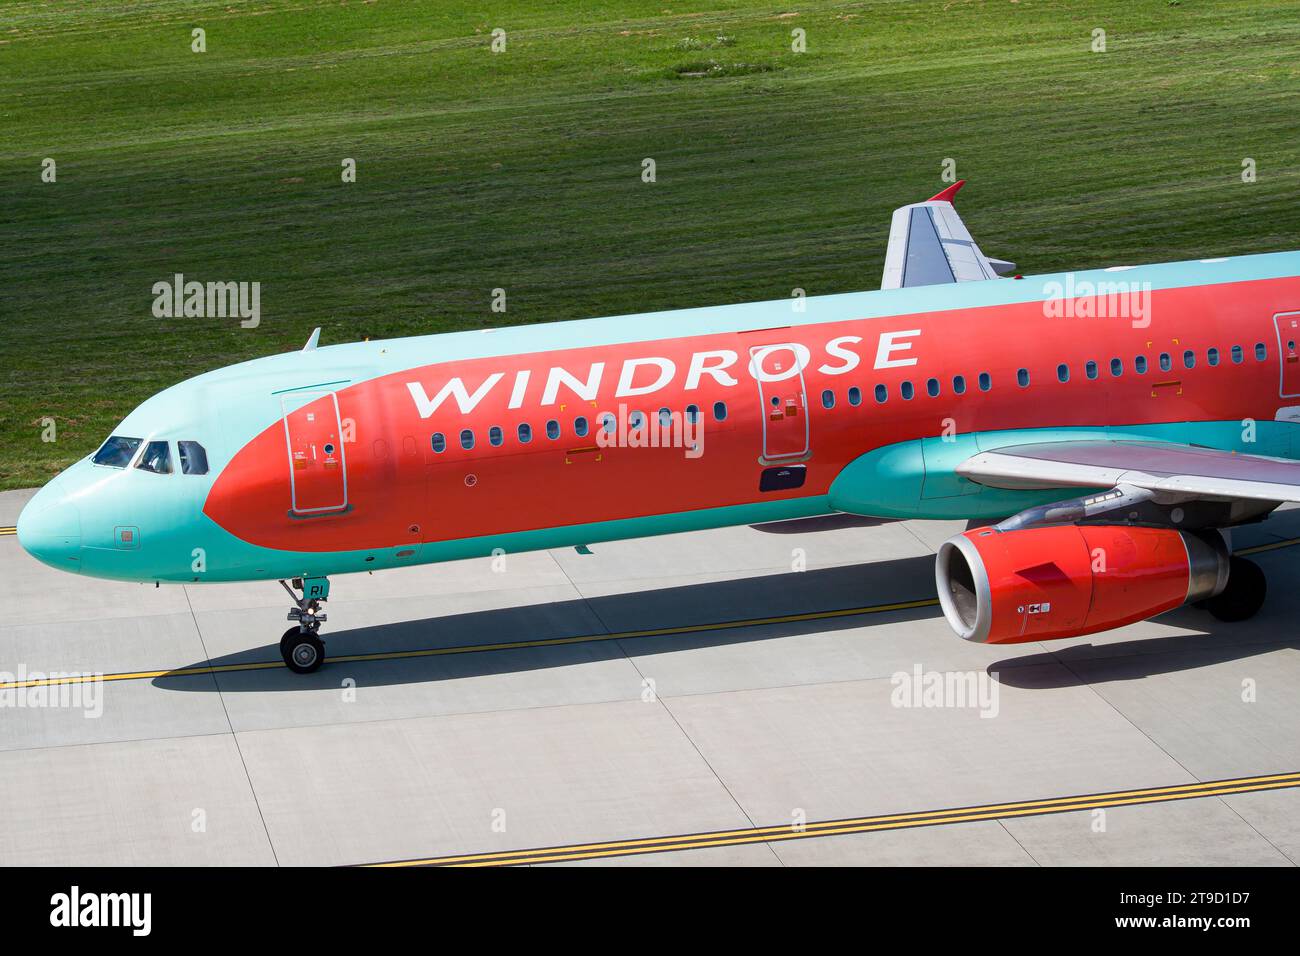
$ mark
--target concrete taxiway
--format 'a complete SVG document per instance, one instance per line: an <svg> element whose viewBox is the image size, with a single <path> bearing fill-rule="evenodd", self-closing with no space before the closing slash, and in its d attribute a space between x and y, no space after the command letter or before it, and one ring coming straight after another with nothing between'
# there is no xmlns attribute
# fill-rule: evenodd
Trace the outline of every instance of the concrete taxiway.
<svg viewBox="0 0 1300 956"><path fill-rule="evenodd" d="M277 663L288 601L276 583L150 587L85 579L37 564L10 534L0 539L0 669L26 685L50 672L101 672L107 678L61 706L18 706L25 685L0 701L0 864L358 864L388 862L803 865L810 864L1295 864L1300 858L1299 547L1272 547L1254 555L1270 578L1270 600L1256 620L1229 626L1191 608L1101 636L1013 647L976 646L954 638L933 603L933 550L962 524L841 519L592 545L589 555L570 549L489 559L334 578L324 636L330 660L318 674L296 677ZM984 696L952 706L900 706L900 674L957 675ZM1266 547L1300 537L1300 509L1236 533L1237 547ZM0 525L13 525L30 492L0 492Z"/></svg>

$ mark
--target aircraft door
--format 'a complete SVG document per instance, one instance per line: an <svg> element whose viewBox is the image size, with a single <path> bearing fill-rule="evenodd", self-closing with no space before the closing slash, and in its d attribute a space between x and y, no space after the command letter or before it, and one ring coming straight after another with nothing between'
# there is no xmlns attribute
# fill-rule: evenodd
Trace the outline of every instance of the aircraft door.
<svg viewBox="0 0 1300 956"><path fill-rule="evenodd" d="M346 511L348 506L346 460L337 398L334 392L290 392L281 396L288 457L291 509L292 515L305 516Z"/></svg>
<svg viewBox="0 0 1300 956"><path fill-rule="evenodd" d="M769 462L797 460L807 456L809 449L809 427L805 384L801 354L807 354L802 347L791 343L777 343L750 347L750 370L757 381L762 420L762 461Z"/></svg>
<svg viewBox="0 0 1300 956"><path fill-rule="evenodd" d="M1274 323L1277 337L1280 367L1280 397L1293 397L1300 396L1300 312L1287 312L1274 315Z"/></svg>

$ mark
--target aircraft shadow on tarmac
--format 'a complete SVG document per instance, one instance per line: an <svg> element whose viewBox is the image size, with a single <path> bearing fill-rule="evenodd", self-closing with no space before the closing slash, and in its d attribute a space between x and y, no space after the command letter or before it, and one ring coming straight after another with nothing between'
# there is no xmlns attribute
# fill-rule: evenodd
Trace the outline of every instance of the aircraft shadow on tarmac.
<svg viewBox="0 0 1300 956"><path fill-rule="evenodd" d="M986 670L1002 684L1026 690L1049 690L1140 679L1252 658L1281 648L1300 649L1300 640L1271 638L1241 632L1242 625L1221 624L1204 612L1187 609L1165 614L1156 620L1186 628L1194 633L1112 642L1101 645L1085 644L1055 648L1048 644L1049 651L1006 659L990 665Z"/></svg>
<svg viewBox="0 0 1300 956"><path fill-rule="evenodd" d="M297 676L281 666L198 677L169 674L153 679L158 688L186 691L263 692L336 688L348 676L367 686L419 683L521 672L853 628L871 628L872 624L931 620L941 613L935 605L870 614L756 625L695 633L600 640L606 632L704 625L933 598L932 580L933 557L921 556L894 560L522 606L478 611L322 633L328 657L319 673ZM1115 680L1128 680L1255 656L1280 644L1288 615L1281 599L1252 623L1226 625L1195 609L1180 609L1159 619L1191 633L1164 637L1068 646L1006 658L986 667L1001 683L1026 689L1047 690ZM339 657L470 646L479 647L591 635L592 640L567 644L352 662ZM187 669L280 661L277 644L264 645L187 665Z"/></svg>

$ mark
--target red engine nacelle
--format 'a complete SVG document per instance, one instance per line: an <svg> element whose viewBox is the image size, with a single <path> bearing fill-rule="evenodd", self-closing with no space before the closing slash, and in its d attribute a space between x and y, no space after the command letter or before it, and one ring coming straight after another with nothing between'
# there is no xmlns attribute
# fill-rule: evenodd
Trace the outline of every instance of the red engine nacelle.
<svg viewBox="0 0 1300 956"><path fill-rule="evenodd" d="M1076 636L1114 628L1142 620L1189 602L1204 600L1221 592L1228 582L1229 558L1219 532L1198 533L1143 527L1068 525L1005 531L982 527L951 538L942 545L937 557L936 574L940 602L949 624L964 639L988 643L1015 643Z"/></svg>

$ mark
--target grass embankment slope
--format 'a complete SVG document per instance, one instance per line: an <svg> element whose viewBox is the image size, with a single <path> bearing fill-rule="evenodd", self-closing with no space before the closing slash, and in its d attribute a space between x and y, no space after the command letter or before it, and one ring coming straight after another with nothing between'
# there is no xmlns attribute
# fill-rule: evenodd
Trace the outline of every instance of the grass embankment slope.
<svg viewBox="0 0 1300 956"><path fill-rule="evenodd" d="M0 18L0 487L32 486L94 447L139 400L182 378L243 359L299 347L316 324L330 342L788 296L796 285L817 294L877 287L891 209L937 190L945 157L971 182L960 205L983 248L1035 272L1300 247L1300 9L1291 0L1067 3L1063 2L805 2L786 7L736 2L523 2L473 3L311 0L204 3L117 0L85 3L5 2ZM234 319L154 319L151 286L179 272L192 279L261 282L262 326L246 331ZM507 288L508 313L490 312L492 288ZM1240 182L1242 158L1257 160L1258 182ZM57 183L39 181L44 157L57 160ZM41 419L55 418L59 441L42 443ZM357 183L340 182L343 158L357 160ZM506 29L506 52L490 53L491 30ZM207 52L191 53L192 28L205 29ZM657 161L657 183L641 182L643 158ZM806 30L807 53L791 52L792 29ZM1107 31L1107 53L1090 52L1095 28Z"/></svg>

